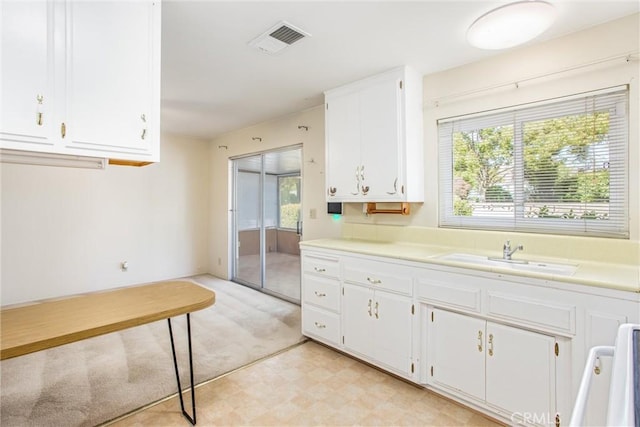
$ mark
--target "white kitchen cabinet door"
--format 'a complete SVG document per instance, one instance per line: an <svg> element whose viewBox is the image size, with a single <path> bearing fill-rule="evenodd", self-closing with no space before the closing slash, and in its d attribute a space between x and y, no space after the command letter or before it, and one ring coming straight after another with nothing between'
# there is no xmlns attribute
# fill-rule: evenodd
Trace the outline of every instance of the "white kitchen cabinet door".
<svg viewBox="0 0 640 427"><path fill-rule="evenodd" d="M70 2L66 4L67 25L66 64L66 131L65 146L78 150L82 150L89 154L93 151L112 153L109 157L143 159L149 155L149 161L156 160L158 138L157 131L158 109L155 104L159 94L157 88L159 72L154 71L159 61L159 17L154 16L160 6L150 1L122 2L106 1L88 2Z"/></svg>
<svg viewBox="0 0 640 427"><path fill-rule="evenodd" d="M555 356L554 351L555 339L549 336L503 325L487 322L486 337L487 356L486 361L486 399L488 403L514 414L516 418L521 417L543 423L550 422L555 419Z"/></svg>
<svg viewBox="0 0 640 427"><path fill-rule="evenodd" d="M428 324L429 329L430 373L430 382L465 394L481 400L485 400L485 335L486 321L480 319L434 308L431 313L432 316Z"/></svg>
<svg viewBox="0 0 640 427"><path fill-rule="evenodd" d="M326 140L332 142L326 146L327 168L326 174L327 192L327 201L342 200L360 196L359 176L360 158L360 138L359 97L357 93L348 93L342 95L329 98L326 105Z"/></svg>
<svg viewBox="0 0 640 427"><path fill-rule="evenodd" d="M54 69L56 57L54 53L54 3L45 1L22 1L0 1L0 22L1 62L0 83L1 87L0 106L0 147L5 148L37 151L42 150L52 151L55 142L51 135L55 120L53 113L57 94L54 89Z"/></svg>
<svg viewBox="0 0 640 427"><path fill-rule="evenodd" d="M374 349L374 357L383 364L407 376L411 376L411 358L412 318L411 309L412 303L410 298L376 290L374 297L373 313L376 321L374 331L375 336Z"/></svg>
<svg viewBox="0 0 640 427"><path fill-rule="evenodd" d="M344 290L342 311L344 343L346 349L360 354L368 358L371 362L379 364L405 376L411 376L412 325L411 298L365 287L347 283L342 286Z"/></svg>
<svg viewBox="0 0 640 427"><path fill-rule="evenodd" d="M310 336L321 341L333 346L339 346L340 328L340 318L339 314L320 309L314 306L306 305L302 312L302 331L304 335Z"/></svg>
<svg viewBox="0 0 640 427"><path fill-rule="evenodd" d="M593 372L584 421L584 426L601 426L606 425L607 411L609 396L609 387L611 379L612 369L612 358L608 357L601 357L597 359L598 373ZM586 336L585 355L587 355L589 350L595 346L614 346L618 330L621 325L628 322L628 318L624 314L624 309L617 313L611 312L604 312L588 310L585 314L586 320Z"/></svg>
<svg viewBox="0 0 640 427"><path fill-rule="evenodd" d="M420 202L424 200L423 187L422 95L422 77L408 67L402 67L325 92L326 94L325 139L327 172L326 177L327 201L356 202ZM410 194L407 190L409 184L414 191Z"/></svg>
<svg viewBox="0 0 640 427"><path fill-rule="evenodd" d="M373 349L374 341L373 335L374 319L373 313L375 302L372 290L365 287L348 284L344 284L343 289L342 322L344 342L345 348L365 356L374 357Z"/></svg>
<svg viewBox="0 0 640 427"><path fill-rule="evenodd" d="M403 148L401 143L400 126L402 119L400 104L400 77L391 75L386 79L375 83L360 92L360 97L361 181L361 192L366 199L378 201L402 199L401 188L403 184L400 168L400 158Z"/></svg>

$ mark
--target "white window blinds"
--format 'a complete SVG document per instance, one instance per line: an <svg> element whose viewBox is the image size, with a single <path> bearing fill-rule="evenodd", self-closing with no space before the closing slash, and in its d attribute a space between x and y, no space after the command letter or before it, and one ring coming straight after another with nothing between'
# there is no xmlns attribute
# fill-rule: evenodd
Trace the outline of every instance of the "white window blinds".
<svg viewBox="0 0 640 427"><path fill-rule="evenodd" d="M503 230L628 238L628 112L628 87L618 87L605 90L485 113L463 116L438 121L439 152L440 226L447 227Z"/></svg>

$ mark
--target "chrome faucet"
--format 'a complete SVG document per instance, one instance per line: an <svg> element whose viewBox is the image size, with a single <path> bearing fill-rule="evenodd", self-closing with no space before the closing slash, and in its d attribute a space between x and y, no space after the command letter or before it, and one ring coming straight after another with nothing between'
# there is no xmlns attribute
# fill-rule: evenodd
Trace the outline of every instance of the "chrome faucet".
<svg viewBox="0 0 640 427"><path fill-rule="evenodd" d="M512 256L515 252L519 250L524 250L523 245L519 245L512 249L509 240L507 240L504 245L503 248L503 259L506 260L512 260Z"/></svg>

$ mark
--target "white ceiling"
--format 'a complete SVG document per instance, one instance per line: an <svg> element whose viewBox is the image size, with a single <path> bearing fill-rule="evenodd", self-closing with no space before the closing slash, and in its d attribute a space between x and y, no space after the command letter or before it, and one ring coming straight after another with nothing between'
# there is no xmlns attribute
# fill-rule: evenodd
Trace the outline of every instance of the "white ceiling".
<svg viewBox="0 0 640 427"><path fill-rule="evenodd" d="M508 2L479 0L465 1L266 1L196 1L162 0L162 131L210 139L228 132L321 104L325 90L405 64L413 66L424 74L434 73L500 53L470 47L465 40L466 29L479 15ZM547 40L638 12L640 8L639 0L548 0L557 6L558 16L553 26L535 42ZM276 55L269 55L249 46L250 41L283 19L311 34Z"/></svg>

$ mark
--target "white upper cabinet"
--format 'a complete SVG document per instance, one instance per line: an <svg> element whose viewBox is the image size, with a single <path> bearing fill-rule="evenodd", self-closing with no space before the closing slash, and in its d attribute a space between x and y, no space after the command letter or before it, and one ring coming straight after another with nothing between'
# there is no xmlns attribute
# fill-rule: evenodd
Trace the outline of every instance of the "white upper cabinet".
<svg viewBox="0 0 640 427"><path fill-rule="evenodd" d="M54 85L54 12L53 4L42 1L1 1L0 6L0 61L1 65L0 80L0 138L2 147L20 149L49 151L53 145L52 130L55 120L53 115L56 96Z"/></svg>
<svg viewBox="0 0 640 427"><path fill-rule="evenodd" d="M326 122L325 127L327 172L326 177L327 201L358 202L420 202L424 201L422 130L422 77L409 67L401 67L382 74L325 92Z"/></svg>
<svg viewBox="0 0 640 427"><path fill-rule="evenodd" d="M326 144L326 167L327 201L333 201L347 200L351 198L360 198L359 172L361 149L360 144L353 141L360 141L359 129L352 124L359 121L359 100L357 95L347 94L341 96L327 96L326 111L326 128L325 132Z"/></svg>
<svg viewBox="0 0 640 427"><path fill-rule="evenodd" d="M3 43L2 82L4 88L15 85L11 91L2 90L2 110L11 112L2 122L0 141L2 148L7 148L148 162L159 161L160 65L160 3L151 1L120 2L108 1L83 2L79 1L56 2L51 1L19 2L2 2Z"/></svg>
<svg viewBox="0 0 640 427"><path fill-rule="evenodd" d="M94 150L139 156L149 156L153 150L153 144L158 140L157 129L158 116L155 105L159 105L159 101L154 99L159 90L154 90L153 66L158 54L154 52L154 30L157 25L153 19L154 7L151 2L72 2L67 7L67 71L66 75L67 103L67 132L66 145L81 150Z"/></svg>

